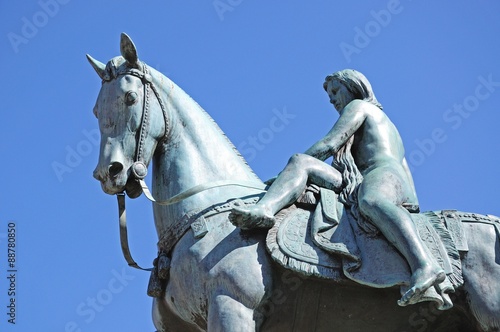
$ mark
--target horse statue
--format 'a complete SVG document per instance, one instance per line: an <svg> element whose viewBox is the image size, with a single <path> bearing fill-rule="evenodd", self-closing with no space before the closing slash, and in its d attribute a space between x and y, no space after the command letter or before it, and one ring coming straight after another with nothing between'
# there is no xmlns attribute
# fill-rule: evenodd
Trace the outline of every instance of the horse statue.
<svg viewBox="0 0 500 332"><path fill-rule="evenodd" d="M101 137L99 161L94 173L104 192L118 197L122 230L122 246L129 265L138 267L131 257L126 241L125 214L125 194L131 198L139 197L142 193L157 201L152 204L158 239L158 256L154 262L149 292L153 297L153 320L157 331L469 331L500 331L500 247L498 218L456 211L436 211L433 215L455 218L462 229L462 251L455 257L461 265L461 281L450 296L453 304L440 311L432 302L423 302L403 307L397 305L401 284L394 283L393 287L370 287L370 282L360 284L346 277L346 271L332 263L328 279L318 272L300 273L300 260L290 270L292 258L286 259L281 255L282 263L271 254L266 238L279 236L280 231L242 231L229 221L228 216L232 208L255 204L263 194L265 187L211 117L175 83L138 59L136 47L127 35L122 34L120 43L121 55L110 60L106 65L87 55L88 59L103 82L93 111L99 122ZM144 181L152 160L151 193ZM306 214L308 219L315 213L294 205L289 208Z"/></svg>

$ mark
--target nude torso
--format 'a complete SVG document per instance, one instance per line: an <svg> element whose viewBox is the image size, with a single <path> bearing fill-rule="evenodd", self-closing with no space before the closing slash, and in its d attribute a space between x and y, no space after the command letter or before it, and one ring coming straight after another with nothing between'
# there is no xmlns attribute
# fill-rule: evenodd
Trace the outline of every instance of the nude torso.
<svg viewBox="0 0 500 332"><path fill-rule="evenodd" d="M377 106L365 102L358 106L364 108L363 112L366 112L366 119L354 135L355 137L352 152L357 165L362 174L369 171L372 167L378 167L390 163L395 163L401 165L404 158L404 148L399 133L394 125L385 114Z"/></svg>
<svg viewBox="0 0 500 332"><path fill-rule="evenodd" d="M365 115L364 121L354 134L354 142L351 151L356 164L359 170L365 179L369 178L372 171L377 170L377 172L384 170L391 173L398 174L402 181L401 185L406 197L403 201L418 204L412 177L407 167L404 157L404 148L402 140L398 131L395 126L385 113L373 104L360 100L354 100L349 107L355 107L357 112L363 112Z"/></svg>

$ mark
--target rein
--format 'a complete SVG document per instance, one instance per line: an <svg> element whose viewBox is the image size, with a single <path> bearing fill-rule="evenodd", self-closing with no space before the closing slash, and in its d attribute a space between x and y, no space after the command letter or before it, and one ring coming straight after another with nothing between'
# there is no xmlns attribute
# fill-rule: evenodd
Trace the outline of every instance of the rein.
<svg viewBox="0 0 500 332"><path fill-rule="evenodd" d="M146 164L143 158L143 150L149 126L149 90L152 90L162 110L165 123L165 133L161 141L166 140L169 132L168 119L166 109L162 99L152 80L152 76L148 72L146 64L143 64L143 71L136 69L130 69L126 71L118 73L116 76L129 74L140 78L143 83L144 89L143 114L142 115L139 135L136 152L135 161L132 167L132 173L135 178L140 184L143 192L148 199L157 204L162 205L169 205L177 203L187 198L206 190L226 186L237 186L265 191L265 185L256 185L255 183L227 180L218 181L197 185L166 200L158 201L153 197L144 180L148 172ZM146 271L151 271L155 268L143 268L136 263L131 254L128 242L128 236L126 216L125 193L117 193L117 198L119 214L120 240L123 255L129 266L138 269Z"/></svg>
<svg viewBox="0 0 500 332"><path fill-rule="evenodd" d="M215 182L198 185L176 195L164 201L157 201L151 194L144 180L142 179L139 181L146 197L153 202L160 205L169 205L177 203L200 192L210 189L226 186L236 186L243 187L265 191L265 185L257 186L254 184L236 181L227 180L215 181ZM128 242L128 234L126 216L125 193L116 194L118 203L119 213L120 241L123 255L129 266L138 269L146 271L152 271L154 268L143 268L138 265L132 257Z"/></svg>
<svg viewBox="0 0 500 332"><path fill-rule="evenodd" d="M216 181L211 183L207 183L198 185L180 193L164 201L156 201L142 178L139 182L140 182L144 195L153 202L160 205L171 205L180 202L187 198L209 189L227 186L235 186L261 190L264 191L266 190L264 185L259 187L254 184L242 182L238 182L227 180ZM118 219L120 227L120 242L122 249L123 255L129 266L141 270L148 271L152 271L154 268L143 268L138 265L132 257L128 241L127 218L127 214L125 206L125 194L124 192L116 194L118 201Z"/></svg>

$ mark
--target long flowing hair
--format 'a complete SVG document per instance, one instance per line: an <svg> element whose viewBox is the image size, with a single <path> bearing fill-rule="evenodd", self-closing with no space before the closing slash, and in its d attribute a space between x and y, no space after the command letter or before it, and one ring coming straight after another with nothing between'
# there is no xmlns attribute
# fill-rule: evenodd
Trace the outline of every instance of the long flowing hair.
<svg viewBox="0 0 500 332"><path fill-rule="evenodd" d="M351 151L354 139L354 134L348 140L337 152L334 156L332 166L341 171L343 182L343 188L339 195L339 201L348 207L360 226L366 231L370 233L378 232L375 226L370 223L363 222L358 209L358 189L363 179L363 177L354 161ZM377 100L372 89L371 85L365 76L361 73L355 70L350 69L346 69L327 76L325 79L324 88L326 90L329 82L335 80L346 87L347 90L353 95L355 99L360 99L370 103L376 106L382 110L382 106Z"/></svg>

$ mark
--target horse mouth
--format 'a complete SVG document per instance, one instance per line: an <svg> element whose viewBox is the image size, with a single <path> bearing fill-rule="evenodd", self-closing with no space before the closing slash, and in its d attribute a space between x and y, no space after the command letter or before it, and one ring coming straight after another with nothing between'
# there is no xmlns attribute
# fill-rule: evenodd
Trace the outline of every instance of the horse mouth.
<svg viewBox="0 0 500 332"><path fill-rule="evenodd" d="M130 178L129 178L126 184L125 189L127 196L133 199L139 197L142 193L142 188L140 184L136 179Z"/></svg>
<svg viewBox="0 0 500 332"><path fill-rule="evenodd" d="M133 199L139 197L142 193L142 188L139 182L133 177L129 177L124 184L120 181L116 181L116 179L109 179L106 181L101 181L101 186L104 192L110 195L113 195L125 192L127 196Z"/></svg>

